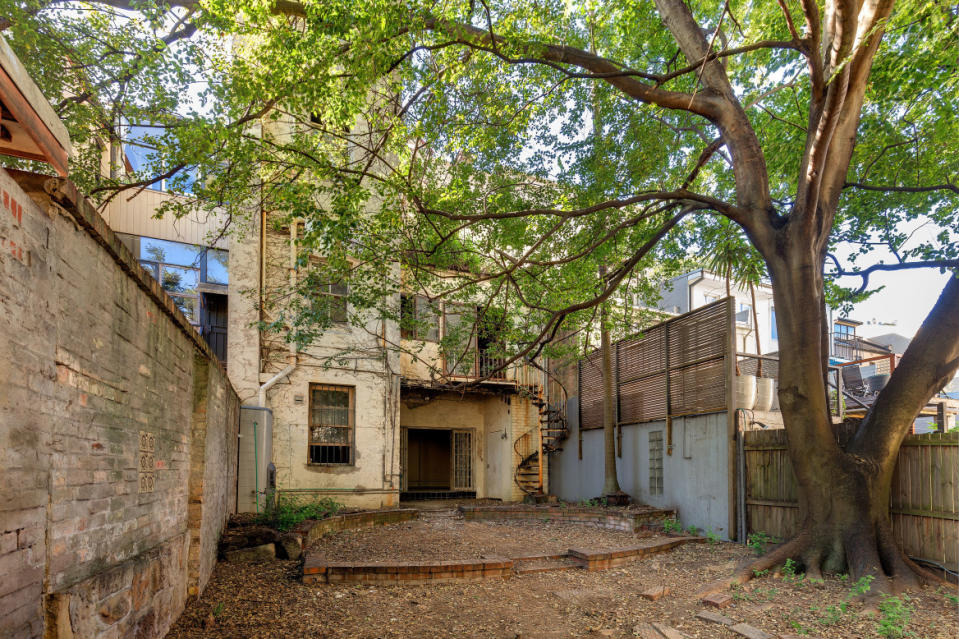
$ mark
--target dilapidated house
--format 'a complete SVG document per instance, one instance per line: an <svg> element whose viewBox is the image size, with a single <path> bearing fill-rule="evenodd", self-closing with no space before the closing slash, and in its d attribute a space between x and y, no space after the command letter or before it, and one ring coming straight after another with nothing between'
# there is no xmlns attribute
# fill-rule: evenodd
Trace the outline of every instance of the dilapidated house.
<svg viewBox="0 0 959 639"><path fill-rule="evenodd" d="M376 507L394 505L402 500L468 497L519 500L526 495L549 491L548 451L565 435L564 401L559 385L549 383L543 371L527 365L504 367L483 335L474 335L455 363L441 353L438 343L469 311L463 307L429 302L423 295L395 295L384 303L394 306L402 317L416 315L415 328L400 329L407 322L381 318L357 319L348 301L349 282L328 285L321 294L329 296L333 325L306 347L293 347L279 335L261 331L257 324L266 318L263 301L276 287L305 276L297 258L297 223L290 224L282 214L264 214L231 240L228 348L229 374L246 405L268 408L272 418L271 457L276 469L276 487L281 495L328 496L350 506ZM263 481L255 481L252 489L265 490ZM260 417L260 429L269 419L265 414ZM241 486L240 504L248 496Z"/></svg>

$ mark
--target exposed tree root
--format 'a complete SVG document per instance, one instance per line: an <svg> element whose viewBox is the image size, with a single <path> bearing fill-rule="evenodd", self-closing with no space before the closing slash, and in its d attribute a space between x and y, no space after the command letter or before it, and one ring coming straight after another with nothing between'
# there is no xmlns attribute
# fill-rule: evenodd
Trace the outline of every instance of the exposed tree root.
<svg viewBox="0 0 959 639"><path fill-rule="evenodd" d="M732 576L708 584L697 593L697 597L704 597L727 589L734 585L744 584L750 580L758 573L780 567L785 564L786 560L797 556L806 544L806 537L802 534L779 546L768 553L738 568Z"/></svg>
<svg viewBox="0 0 959 639"><path fill-rule="evenodd" d="M726 590L732 586L744 584L767 571L777 571L790 559L796 561L810 579L821 579L824 571L837 571L830 568L838 563L850 575L850 584L855 584L864 577L871 577L868 591L861 598L868 607L874 607L883 595L897 595L909 590L916 590L922 585L945 586L955 590L957 586L910 560L896 543L890 528L880 525L876 533L869 535L851 535L841 543L825 544L805 532L764 555L737 567L732 576L709 583L697 593L697 597L703 597ZM840 558L833 556L842 553Z"/></svg>

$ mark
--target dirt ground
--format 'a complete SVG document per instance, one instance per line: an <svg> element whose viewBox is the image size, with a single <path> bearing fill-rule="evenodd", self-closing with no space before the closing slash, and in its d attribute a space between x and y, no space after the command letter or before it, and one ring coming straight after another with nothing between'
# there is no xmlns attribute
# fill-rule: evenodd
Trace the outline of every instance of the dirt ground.
<svg viewBox="0 0 959 639"><path fill-rule="evenodd" d="M390 637L492 637L496 638L629 637L638 634L637 623L664 622L691 638L739 637L727 629L694 618L703 607L692 595L704 584L726 575L750 554L748 549L731 543L688 544L664 554L637 560L619 568L593 573L577 570L519 575L510 579L456 584L378 586L356 585L306 586L300 582L300 563L283 561L261 564L218 564L204 594L187 609L169 635L170 639L201 637L334 637L367 638ZM851 584L838 578L827 578L822 584L765 576L734 592L735 602L722 613L775 635L793 633L826 638L877 637L881 615L862 615L863 606L855 600L841 607L850 596ZM542 526L541 534L515 523L487 525L489 539L482 539L479 529L470 532L463 544L453 539L456 529L439 520L429 536L403 523L370 531L341 533L323 540L322 545L346 554L365 548L419 557L461 549L469 552L510 554L506 549L523 546L518 535L525 533L536 539L536 551L572 546L583 547L618 535L581 526ZM904 629L914 637L952 639L959 634L956 603L941 591L930 589L910 595L911 614ZM639 597L642 591L658 585L667 585L672 593L654 603ZM450 544L441 551L428 549L439 540Z"/></svg>
<svg viewBox="0 0 959 639"><path fill-rule="evenodd" d="M451 519L439 519L435 521L419 520L378 528L342 532L325 537L314 544L312 550L321 554L331 561L396 561L478 559L486 557L518 557L536 554L556 554L565 552L571 548L586 548L595 550L636 546L637 536L629 532L538 521L490 522L473 522Z"/></svg>

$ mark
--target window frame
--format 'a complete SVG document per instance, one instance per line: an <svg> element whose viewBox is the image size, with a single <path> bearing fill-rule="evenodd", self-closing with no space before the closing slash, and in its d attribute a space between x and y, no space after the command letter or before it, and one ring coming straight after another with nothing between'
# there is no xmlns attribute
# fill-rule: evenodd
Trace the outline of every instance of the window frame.
<svg viewBox="0 0 959 639"><path fill-rule="evenodd" d="M317 296L324 296L337 299L337 304L342 303L342 311L343 319L335 319L336 313L332 303L329 304L330 314L330 324L339 327L344 326L349 324L349 283L345 280L338 282L330 282L322 283L317 286L316 293ZM310 268L320 268L326 261L322 258L315 255L311 255L308 260L307 270L303 272L302 277L308 277ZM338 293L333 291L333 287L339 287L343 287L343 293Z"/></svg>
<svg viewBox="0 0 959 639"><path fill-rule="evenodd" d="M355 466L355 435L356 431L355 416L355 386L319 383L309 383L307 407L308 411L307 430L307 465L314 466ZM328 424L314 424L314 390L321 390L347 392L349 398L348 423L346 427ZM345 428L348 433L349 460L345 462L317 462L313 461L312 451L314 447L342 447L342 444L327 442L313 442L313 427L340 428Z"/></svg>
<svg viewBox="0 0 959 639"><path fill-rule="evenodd" d="M400 320L401 338L435 343L439 343L441 339L441 318L443 314L443 308L441 304L435 314L429 311L430 300L424 295L408 293L401 293L401 309ZM403 326L403 319L404 313L412 313L413 326L409 328ZM431 317L420 317L426 315Z"/></svg>

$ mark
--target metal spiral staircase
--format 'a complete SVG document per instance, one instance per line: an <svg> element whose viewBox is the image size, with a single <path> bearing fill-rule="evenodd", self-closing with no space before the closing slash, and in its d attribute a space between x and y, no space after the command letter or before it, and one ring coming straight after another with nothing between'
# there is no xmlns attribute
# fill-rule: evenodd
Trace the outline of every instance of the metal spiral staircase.
<svg viewBox="0 0 959 639"><path fill-rule="evenodd" d="M570 435L566 413L567 397L565 388L557 381L552 382L548 379L549 375L546 370L542 369L544 373L544 384L536 390L536 394L532 398L533 405L537 407L539 414L539 431L525 433L514 441L514 449L520 461L514 472L514 482L527 495L543 495L543 479L541 457L562 450L561 443ZM544 396L544 386L548 389Z"/></svg>

